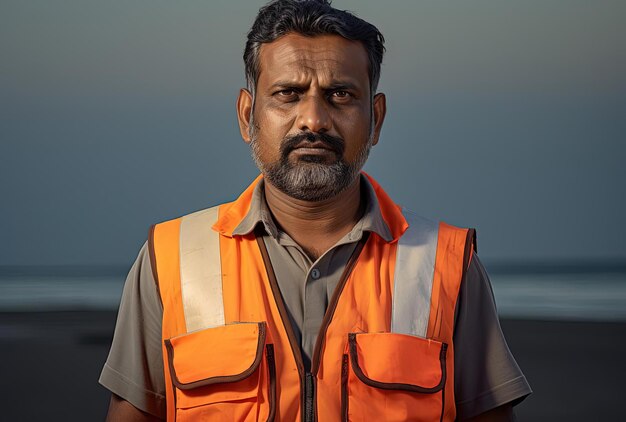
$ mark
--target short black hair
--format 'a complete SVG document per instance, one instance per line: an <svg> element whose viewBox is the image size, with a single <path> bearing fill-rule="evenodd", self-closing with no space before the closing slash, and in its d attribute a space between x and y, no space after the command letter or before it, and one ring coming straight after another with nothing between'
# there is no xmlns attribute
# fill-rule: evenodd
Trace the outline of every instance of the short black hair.
<svg viewBox="0 0 626 422"><path fill-rule="evenodd" d="M349 40L359 41L363 44L368 56L368 68L370 84L372 95L376 90L380 76L380 70L385 49L383 35L375 26L359 18L350 12L333 8L330 0L274 0L261 8L248 34L243 57L245 66L246 79L249 90L254 93L260 71L259 54L262 43L269 43L289 33L296 33L306 36L312 36L328 34L338 35Z"/></svg>

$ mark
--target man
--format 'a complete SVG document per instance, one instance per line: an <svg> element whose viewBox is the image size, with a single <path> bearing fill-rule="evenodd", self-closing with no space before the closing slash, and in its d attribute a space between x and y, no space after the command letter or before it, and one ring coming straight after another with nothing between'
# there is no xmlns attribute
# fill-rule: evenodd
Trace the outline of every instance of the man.
<svg viewBox="0 0 626 422"><path fill-rule="evenodd" d="M531 391L509 351L500 329L489 282L474 250L474 231L425 220L397 206L374 180L360 171L372 146L378 142L386 111L385 95L376 91L384 48L382 35L374 26L323 1L278 0L261 9L248 36L244 57L248 87L240 91L237 106L240 129L262 174L236 201L153 226L149 237L127 279L111 351L99 381L113 392L108 420L215 420L222 421L281 420L285 421L384 420L451 421L455 420L512 421L512 407Z"/></svg>

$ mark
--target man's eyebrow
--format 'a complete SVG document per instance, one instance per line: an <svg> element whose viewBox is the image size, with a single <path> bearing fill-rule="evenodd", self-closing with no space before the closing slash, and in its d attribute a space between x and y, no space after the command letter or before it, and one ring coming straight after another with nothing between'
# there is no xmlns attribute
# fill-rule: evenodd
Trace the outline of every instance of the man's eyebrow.
<svg viewBox="0 0 626 422"><path fill-rule="evenodd" d="M300 88L305 86L305 84L296 82L296 81L283 80L281 81L277 81L270 86L270 89L279 88L284 88L288 87L289 88Z"/></svg>
<svg viewBox="0 0 626 422"><path fill-rule="evenodd" d="M321 88L326 91L333 90L343 89L348 90L358 90L358 85L352 82L348 81L335 81L327 86ZM295 81L285 80L277 81L270 85L270 89L283 88L302 88L306 87L307 83L300 83Z"/></svg>
<svg viewBox="0 0 626 422"><path fill-rule="evenodd" d="M327 87L323 88L326 90L357 90L358 86L355 84L351 82L347 81L342 81L338 82L334 82Z"/></svg>

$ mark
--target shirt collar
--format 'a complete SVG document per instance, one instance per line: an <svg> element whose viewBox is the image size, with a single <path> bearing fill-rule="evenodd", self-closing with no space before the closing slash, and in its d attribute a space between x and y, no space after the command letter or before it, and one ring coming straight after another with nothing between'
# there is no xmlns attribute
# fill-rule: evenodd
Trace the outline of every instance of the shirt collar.
<svg viewBox="0 0 626 422"><path fill-rule="evenodd" d="M380 207L374 188L368 178L361 175L362 200L365 201L365 210L363 215L348 236L349 240L357 240L361 238L363 233L367 231L375 233L387 242L391 242L393 237L388 225L383 218ZM243 236L252 232L258 224L263 224L266 232L276 239L278 239L279 231L272 217L265 198L264 189L264 180L260 180L255 186L253 191L249 209L246 215L232 232L232 236Z"/></svg>

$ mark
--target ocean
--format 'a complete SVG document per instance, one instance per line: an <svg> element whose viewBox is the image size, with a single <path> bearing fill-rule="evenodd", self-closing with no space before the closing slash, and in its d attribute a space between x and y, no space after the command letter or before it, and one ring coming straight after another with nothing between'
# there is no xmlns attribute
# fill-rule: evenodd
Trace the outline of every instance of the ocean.
<svg viewBox="0 0 626 422"><path fill-rule="evenodd" d="M584 267L570 267L559 270L559 266L541 266L537 267L499 267L490 275L500 317L511 319L587 321L626 321L626 268L612 266L603 271L602 266ZM118 267L1 267L0 272L0 312L79 311L112 311L117 309L125 280L125 270Z"/></svg>

